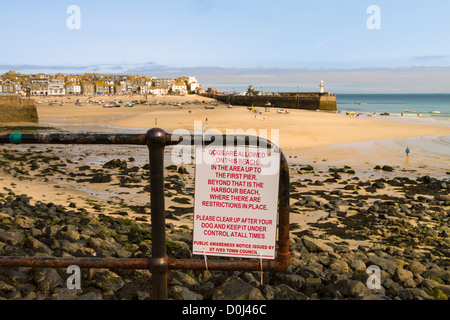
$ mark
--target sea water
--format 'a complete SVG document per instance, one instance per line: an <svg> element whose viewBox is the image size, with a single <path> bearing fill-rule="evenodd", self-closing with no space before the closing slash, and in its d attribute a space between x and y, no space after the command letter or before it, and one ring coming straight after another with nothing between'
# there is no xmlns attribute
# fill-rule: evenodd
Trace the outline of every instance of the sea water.
<svg viewBox="0 0 450 320"><path fill-rule="evenodd" d="M426 124L450 126L450 94L336 94L338 111L345 115L347 111L355 111L355 113L361 113L361 116L366 116L375 112L375 118L384 120L397 121L406 121L410 123L422 123ZM383 116L379 114L388 112L390 116Z"/></svg>
<svg viewBox="0 0 450 320"><path fill-rule="evenodd" d="M351 149L359 155L354 157L362 161L359 165L371 166L375 164L387 164L417 171L428 172L434 176L441 178L448 178L450 169L450 135L439 135L437 136L429 136L405 138L385 139L331 146L323 148L325 152L334 149ZM416 124L445 126L450 128L450 94L337 94L337 112L345 117L348 110L360 114L359 118L369 118L374 121L389 121ZM405 150L408 146L411 150L411 157L406 157ZM341 159L340 162L351 161L353 157ZM383 113L389 113L389 115L379 115ZM338 160L334 165L340 164ZM376 114L370 118L370 114Z"/></svg>

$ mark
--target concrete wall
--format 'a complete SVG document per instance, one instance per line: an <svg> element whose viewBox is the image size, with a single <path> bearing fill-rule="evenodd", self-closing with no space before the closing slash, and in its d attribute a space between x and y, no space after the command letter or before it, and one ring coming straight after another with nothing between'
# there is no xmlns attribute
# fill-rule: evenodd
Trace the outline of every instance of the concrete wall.
<svg viewBox="0 0 450 320"><path fill-rule="evenodd" d="M0 94L0 123L9 122L38 122L38 116L36 107L34 99L23 98L19 95L9 94Z"/></svg>
<svg viewBox="0 0 450 320"><path fill-rule="evenodd" d="M226 103L231 103L232 105L255 106L262 107L268 102L280 108L287 108L313 110L337 111L337 105L336 96L326 95L310 94L308 95L284 96L253 96L221 95L207 95L210 97Z"/></svg>

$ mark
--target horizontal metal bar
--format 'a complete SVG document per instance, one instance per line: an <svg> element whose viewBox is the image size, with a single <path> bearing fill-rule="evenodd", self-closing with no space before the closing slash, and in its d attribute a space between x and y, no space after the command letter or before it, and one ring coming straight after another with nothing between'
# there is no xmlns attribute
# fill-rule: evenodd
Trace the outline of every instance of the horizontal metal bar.
<svg viewBox="0 0 450 320"><path fill-rule="evenodd" d="M82 257L78 258L66 257L26 257L2 256L0 259L0 267L43 267L66 268L71 265L76 265L81 268L105 268L128 269L149 269L150 265L150 258L98 258Z"/></svg>
<svg viewBox="0 0 450 320"><path fill-rule="evenodd" d="M146 145L146 134L94 134L72 133L27 133L23 134L19 133L11 133L9 134L0 134L0 143L31 144L118 144L141 145Z"/></svg>
<svg viewBox="0 0 450 320"><path fill-rule="evenodd" d="M169 270L203 270L207 269L210 270L233 271L259 271L261 270L271 272L279 272L283 271L288 267L290 259L289 254L283 254L277 253L277 260L263 261L255 260L208 260L207 265L203 259L180 259L168 258L168 264Z"/></svg>
<svg viewBox="0 0 450 320"><path fill-rule="evenodd" d="M0 143L31 144L110 144L147 145L147 134L119 134L75 133L7 133L5 134L0 134ZM219 134L215 135L211 134L204 135L200 134L182 135L173 135L169 133L165 133L164 142L165 146L174 145L206 145L215 144L225 146L236 145L250 145L271 148L277 147L272 142L264 138L256 136L240 135L223 135Z"/></svg>
<svg viewBox="0 0 450 320"><path fill-rule="evenodd" d="M85 258L33 257L0 256L0 267L41 267L64 268L75 265L81 268L101 268L124 269L151 269L151 258ZM209 260L207 266L209 270L215 270L230 271L234 270L247 271L257 271L261 270L261 265L260 261L254 260ZM205 270L206 267L204 259L182 259L168 258L168 270ZM277 272L284 269L284 265L289 265L285 255L274 261L263 261L263 271Z"/></svg>

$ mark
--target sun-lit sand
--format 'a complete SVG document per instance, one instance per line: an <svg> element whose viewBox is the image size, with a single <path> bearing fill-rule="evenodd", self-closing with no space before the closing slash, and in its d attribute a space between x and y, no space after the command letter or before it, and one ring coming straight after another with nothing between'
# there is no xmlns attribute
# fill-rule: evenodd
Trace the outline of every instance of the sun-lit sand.
<svg viewBox="0 0 450 320"><path fill-rule="evenodd" d="M213 109L205 109L204 105L187 104L179 106L167 105L145 105L137 104L133 107L105 108L98 104L86 104L79 106L74 105L76 98L73 97L61 107L58 103L54 105L38 104L38 111L40 122L72 127L72 130L83 130L83 128L114 126L116 130L131 128L141 128L145 130L156 126L171 131L178 129L194 130L195 122L201 122L201 127L207 126L210 130L215 129L223 133L241 130L246 133L260 135L265 135L274 142L279 141L279 146L286 151L371 140L441 135L450 134L450 128L441 126L419 125L359 118L349 118L335 113L298 110L292 110L287 114L279 114L275 108L266 113L264 108L255 108L261 113L255 113L242 106L233 106L229 109L226 104L221 104ZM157 101L171 102L176 101L209 101L213 100L198 96L186 96L182 97L170 96L148 98L148 102ZM97 100L104 99L106 104L108 101L122 99L125 103L146 98L136 97L94 98ZM82 97L83 102L88 98Z"/></svg>

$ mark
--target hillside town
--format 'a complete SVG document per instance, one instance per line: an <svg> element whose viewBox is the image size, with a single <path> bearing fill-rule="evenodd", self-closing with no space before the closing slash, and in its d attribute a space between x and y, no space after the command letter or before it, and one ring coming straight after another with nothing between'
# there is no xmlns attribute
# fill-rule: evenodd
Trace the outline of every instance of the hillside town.
<svg viewBox="0 0 450 320"><path fill-rule="evenodd" d="M197 94L205 93L205 91L194 76L186 76L174 78L158 78L153 76L149 77L136 75L125 75L89 73L82 75L65 75L60 73L53 75L41 73L33 74L22 74L13 70L0 75L0 93L7 94L20 94L24 96L53 96L76 95L92 96L93 95L123 95L132 94L155 95L163 95L172 94L176 95Z"/></svg>

